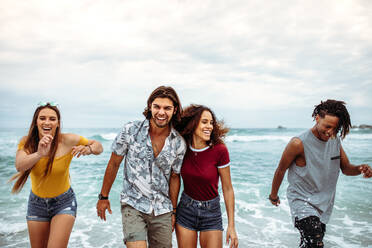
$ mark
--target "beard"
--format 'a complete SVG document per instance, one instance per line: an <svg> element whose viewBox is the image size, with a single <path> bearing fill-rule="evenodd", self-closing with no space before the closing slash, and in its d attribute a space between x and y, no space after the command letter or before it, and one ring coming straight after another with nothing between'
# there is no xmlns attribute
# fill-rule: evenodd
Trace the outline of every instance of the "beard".
<svg viewBox="0 0 372 248"><path fill-rule="evenodd" d="M160 128L164 128L168 126L170 121L168 118L168 116L165 116L165 120L163 121L158 120L156 117L157 116L153 117L152 116L153 121L156 126L156 127Z"/></svg>

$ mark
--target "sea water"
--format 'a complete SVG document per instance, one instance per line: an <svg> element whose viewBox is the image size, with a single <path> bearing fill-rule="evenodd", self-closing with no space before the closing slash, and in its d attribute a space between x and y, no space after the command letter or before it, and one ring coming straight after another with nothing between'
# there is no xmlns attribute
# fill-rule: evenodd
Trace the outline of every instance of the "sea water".
<svg viewBox="0 0 372 248"><path fill-rule="evenodd" d="M291 138L305 131L306 129L275 129L232 129L225 141L230 153L232 182L235 194L235 216L236 228L239 239L239 247L298 247L299 239L299 233L294 227L290 216L288 203L286 197L287 180L286 175L279 191L282 204L278 207L273 206L267 198L270 192L273 175L285 147ZM111 144L119 129L66 129L62 131L74 133L102 142L105 151L100 156L90 156L74 158L70 166L71 184L77 196L78 206L77 218L69 242L69 247L123 247L123 240L119 196L122 185L122 165L110 193L112 215L108 214L106 223L99 219L96 213L97 196L101 188L104 174L111 152ZM324 239L325 247L372 247L372 179L365 179L360 176L350 177L341 174L338 183L334 209ZM25 216L27 207L27 201L30 189L29 181L19 194L14 195L10 193L12 185L7 183L8 179L16 172L14 165L17 143L22 136L27 134L27 129L7 129L1 128L0 134L0 247L30 247ZM353 129L342 143L344 149L353 164L367 163L372 165L372 130ZM224 227L227 228L227 217L222 196L221 199ZM173 234L173 246L177 247L175 234Z"/></svg>

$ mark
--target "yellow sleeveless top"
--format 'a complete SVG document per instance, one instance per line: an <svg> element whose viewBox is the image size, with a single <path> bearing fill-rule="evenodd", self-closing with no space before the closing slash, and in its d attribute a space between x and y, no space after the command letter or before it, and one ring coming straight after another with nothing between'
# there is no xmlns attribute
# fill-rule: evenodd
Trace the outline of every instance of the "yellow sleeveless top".
<svg viewBox="0 0 372 248"><path fill-rule="evenodd" d="M52 165L52 169L48 175L44 177L44 174L48 160L48 157L43 157L35 164L30 173L31 181L32 192L36 195L43 198L50 198L55 197L67 191L70 187L69 172L69 168L71 161L73 157L70 151L69 153L66 154L59 157L55 157ZM88 145L88 139L81 136L78 145ZM18 150L23 149L25 142L21 141L18 146Z"/></svg>

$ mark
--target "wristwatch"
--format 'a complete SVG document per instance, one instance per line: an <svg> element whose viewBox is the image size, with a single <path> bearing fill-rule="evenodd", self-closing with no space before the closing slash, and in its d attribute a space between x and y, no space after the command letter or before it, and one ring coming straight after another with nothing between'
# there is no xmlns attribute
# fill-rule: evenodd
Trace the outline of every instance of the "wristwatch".
<svg viewBox="0 0 372 248"><path fill-rule="evenodd" d="M98 197L99 200L108 200L109 197L108 196L104 196L101 194L99 194Z"/></svg>

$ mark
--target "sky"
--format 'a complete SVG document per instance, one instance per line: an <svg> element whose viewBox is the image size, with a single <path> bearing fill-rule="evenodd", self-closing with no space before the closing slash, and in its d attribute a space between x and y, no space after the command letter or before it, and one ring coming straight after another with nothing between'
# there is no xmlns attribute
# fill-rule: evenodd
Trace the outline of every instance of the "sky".
<svg viewBox="0 0 372 248"><path fill-rule="evenodd" d="M158 85L172 86L177 92L184 107L192 103L207 105L213 109L219 119L223 119L227 125L233 128L286 127L310 127L314 124L311 115L314 108L321 100L334 99L346 101L353 125L372 124L372 2L368 0L328 0L300 1L296 0L270 1L253 0L153 1L106 0L102 1L82 0L46 1L32 0L22 1L0 0L0 127L28 127L35 109L40 101L57 101L61 110L63 127L109 127L120 128L128 121L141 119L149 95Z"/></svg>

